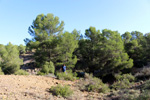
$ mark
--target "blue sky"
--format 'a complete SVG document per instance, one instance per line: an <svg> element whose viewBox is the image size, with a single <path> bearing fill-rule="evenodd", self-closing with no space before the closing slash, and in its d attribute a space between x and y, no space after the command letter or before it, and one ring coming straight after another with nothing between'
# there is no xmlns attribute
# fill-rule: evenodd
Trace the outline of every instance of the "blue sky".
<svg viewBox="0 0 150 100"><path fill-rule="evenodd" d="M97 30L107 29L116 30L121 34L122 34L127 31L131 32L132 31L139 31L145 34L146 33L150 32L150 0L0 0L0 44L5 44L5 45L9 42L19 45L20 44L24 44L24 43L23 39L27 38L31 38L31 37L28 32L28 28L32 23L36 16L43 13L43 14L52 13L60 18L60 21L64 21L65 22L64 31L68 31L70 32L74 29L75 29L79 30L83 35L85 31L85 30L92 26L96 27Z"/></svg>

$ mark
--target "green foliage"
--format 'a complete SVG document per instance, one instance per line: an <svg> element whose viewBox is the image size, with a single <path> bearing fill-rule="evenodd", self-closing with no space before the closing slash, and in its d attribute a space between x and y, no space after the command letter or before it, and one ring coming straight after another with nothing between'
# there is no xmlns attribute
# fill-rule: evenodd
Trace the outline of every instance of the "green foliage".
<svg viewBox="0 0 150 100"><path fill-rule="evenodd" d="M118 91L113 93L113 97L114 96L118 98L118 100L137 100L137 98L138 98L140 94L140 90L128 89L123 89L125 90ZM141 98L141 100L142 100L142 99Z"/></svg>
<svg viewBox="0 0 150 100"><path fill-rule="evenodd" d="M125 33L121 35L123 39L124 44L129 43L132 37L130 33L131 32L125 32Z"/></svg>
<svg viewBox="0 0 150 100"><path fill-rule="evenodd" d="M52 61L49 62L45 62L45 63L42 68L41 72L48 74L49 73L53 73L54 75L55 69L54 65Z"/></svg>
<svg viewBox="0 0 150 100"><path fill-rule="evenodd" d="M4 75L3 71L2 70L0 66L0 75Z"/></svg>
<svg viewBox="0 0 150 100"><path fill-rule="evenodd" d="M25 51L26 47L21 44L18 46L18 49L20 53L21 54L25 53Z"/></svg>
<svg viewBox="0 0 150 100"><path fill-rule="evenodd" d="M101 33L100 34L100 30L97 30L93 27L89 27L91 28L87 29L85 35L86 35L86 39L81 39L83 40L79 41L79 47L77 55L80 59L80 63L81 63L83 67L84 65L83 69L87 72L93 72L96 70L100 70L101 72L100 76L105 76L105 75L117 73L124 69L127 69L132 67L133 65L133 60L129 58L128 54L124 52L124 44L120 35L117 31L113 31L105 29L101 31L103 32Z"/></svg>
<svg viewBox="0 0 150 100"><path fill-rule="evenodd" d="M78 39L77 41L78 32L74 30L73 33L65 32L65 33L61 35L60 42L58 45L58 50L59 56L57 58L58 62L59 61L58 63L62 62L61 63L63 66L64 62L67 67L67 69L71 69L74 68L77 61L77 57L74 55L73 54L74 50L78 47Z"/></svg>
<svg viewBox="0 0 150 100"><path fill-rule="evenodd" d="M36 62L38 66L39 67L44 65L46 61L47 62L51 62L49 61L55 62L55 57L56 59L55 55L57 55L57 43L59 42L58 37L60 33L62 33L64 25L64 22L62 21L60 22L58 17L53 15L54 14L50 14L44 15L45 14L41 14L36 17L36 18L33 22L33 23L29 28L29 34L34 38L30 39L25 39L27 46L33 49L36 49L36 51L34 55Z"/></svg>
<svg viewBox="0 0 150 100"><path fill-rule="evenodd" d="M64 26L64 22L62 21L60 22L58 17L51 14L43 15L45 14L39 14L33 22L33 26L32 24L29 28L29 34L34 38L30 39L25 39L25 42L28 44L26 45L32 49L36 49L36 52L34 53L34 57L36 61L36 64L40 67L43 66L43 73L44 72L48 73L48 70L47 72L48 67L42 65L45 65L45 62L49 62L51 61L55 64L57 65L57 63L66 64L68 69L73 69L77 61L77 57L74 55L73 54L74 50L78 47L79 33L78 31L74 30L72 33L66 32L64 34L62 33ZM52 72L53 74L53 71Z"/></svg>
<svg viewBox="0 0 150 100"><path fill-rule="evenodd" d="M80 79L80 81L76 84L78 85L80 90L84 91L88 91L91 92L89 91L98 92L106 93L110 91L110 90L107 84L105 84L98 78L91 76L93 75L85 74L85 78L84 79Z"/></svg>
<svg viewBox="0 0 150 100"><path fill-rule="evenodd" d="M23 70L19 70L14 73L16 75L29 75L29 73Z"/></svg>
<svg viewBox="0 0 150 100"><path fill-rule="evenodd" d="M142 90L142 93L140 90L134 89L124 89L124 90L112 92L114 93L112 95L118 98L118 100L149 100L150 98L150 91L148 90Z"/></svg>
<svg viewBox="0 0 150 100"><path fill-rule="evenodd" d="M138 98L135 99L138 100L149 100L150 98L150 91L147 90L143 92L143 94L142 92Z"/></svg>
<svg viewBox="0 0 150 100"><path fill-rule="evenodd" d="M92 72L95 68L96 70L96 67L100 65L100 56L97 55L101 53L100 50L100 48L99 48L101 44L100 38L101 39L100 35L100 31L98 30L97 32L96 29L93 27L89 27L91 28L87 29L85 34L87 39L81 39L79 42L79 47L77 52L76 53L76 54L78 57L80 61L78 62L77 66L78 64L79 66L79 62L80 62L80 67L81 65L80 69L82 69L86 71L87 72ZM78 66L77 67L79 68Z"/></svg>
<svg viewBox="0 0 150 100"><path fill-rule="evenodd" d="M85 30L85 38L80 38L80 34L77 30L73 30L71 33L67 31L63 33L64 25L64 21L59 21L58 17L51 14L43 15L45 14L39 14L33 22L33 23L29 28L29 33L32 37L32 39L24 39L27 44L27 48L35 49L34 57L36 62L37 67L42 67L42 73L54 73L55 68L49 66L55 66L59 67L63 64L66 64L67 69L71 69L76 68L80 70L84 70L85 72L92 73L99 70L98 75L102 78L110 74L114 75L117 73L123 72L127 70L132 68L134 62L134 67L140 67L144 65L146 61L150 61L149 50L150 52L150 33L148 33L143 36L143 33L137 31L129 32L125 32L122 36L116 31L105 29L101 31L96 29L95 27L91 27ZM12 58L6 56L10 55L8 47L0 46L0 65L2 69L5 73L9 73L5 70L11 70L10 74L14 72L19 69L18 64L11 63L8 58ZM121 85L126 85L133 81L132 79L130 80L129 78L134 78L129 76L120 76L120 79L118 77L118 83L115 85L123 84ZM74 76L68 73L68 78L63 72L62 75L63 77L67 77L66 79L70 79ZM89 91L94 86L89 85ZM19 50L23 50L21 44ZM58 74L59 78L62 76ZM54 62L52 64L48 62ZM126 79L121 79L123 77ZM125 83L120 82L124 81ZM8 61L9 63L5 62ZM12 61L17 62L18 61ZM9 50L12 51L14 50ZM12 57L15 58L17 57Z"/></svg>
<svg viewBox="0 0 150 100"><path fill-rule="evenodd" d="M123 42L120 35L117 31L113 31L105 29L102 32L103 43L102 46L102 52L101 56L104 57L101 59L105 59L107 60L102 60L102 66L104 67L104 71L110 70L109 73L116 72L118 72L124 69L132 68L133 64L133 60L129 58L128 54L124 52L124 47Z"/></svg>
<svg viewBox="0 0 150 100"><path fill-rule="evenodd" d="M150 98L150 80L147 80L142 86L141 88L142 92L136 100L149 100Z"/></svg>
<svg viewBox="0 0 150 100"><path fill-rule="evenodd" d="M54 95L58 96L59 95L63 97L67 97L73 94L73 92L70 88L70 87L66 85L62 86L59 84L56 86L52 86L50 89L50 90Z"/></svg>
<svg viewBox="0 0 150 100"><path fill-rule="evenodd" d="M150 90L149 92L150 86L150 80L148 80L144 83L146 84L144 84L140 87L141 89L142 90L138 89L123 89L118 91L114 91L112 95L115 96L120 100L149 100L150 98Z"/></svg>
<svg viewBox="0 0 150 100"><path fill-rule="evenodd" d="M62 21L60 22L58 17L56 15L55 18L53 14L49 14L45 15L44 14L40 14L40 16L39 14L33 22L33 26L32 24L29 28L29 32L32 37L33 35L33 37L35 40L40 42L46 40L50 38L50 36L61 32L63 31L64 22Z"/></svg>
<svg viewBox="0 0 150 100"><path fill-rule="evenodd" d="M127 74L119 75L121 74L116 74L115 77L116 79L122 81L120 80L128 79L130 82L135 80L135 77L131 74Z"/></svg>
<svg viewBox="0 0 150 100"><path fill-rule="evenodd" d="M141 78L150 77L150 67L144 67L139 71L141 72L137 72L135 75L135 76L137 79Z"/></svg>
<svg viewBox="0 0 150 100"><path fill-rule="evenodd" d="M137 67L141 67L146 64L147 59L146 58L147 54L146 53L147 49L146 45L147 47L147 42L144 36L143 37L143 33L136 31L134 31L130 33L128 32L124 33L122 36L124 42L125 50L128 54L130 57L131 58L134 60L134 66Z"/></svg>
<svg viewBox="0 0 150 100"><path fill-rule="evenodd" d="M147 33L147 35L146 33L144 37L146 42L145 43L146 47L145 45L144 50L146 50L144 54L146 55L143 57L145 57L147 62L150 62L150 54L149 56L150 50L150 33ZM145 54L145 53L146 53L147 54Z"/></svg>
<svg viewBox="0 0 150 100"><path fill-rule="evenodd" d="M121 81L120 80L114 83L113 82L112 88L114 89L118 89L116 90L120 89L124 89L128 88L134 84L132 84L128 81L130 80L125 79Z"/></svg>
<svg viewBox="0 0 150 100"><path fill-rule="evenodd" d="M117 81L113 83L112 88L117 89L124 89L128 88L134 84L132 83L135 79L135 77L133 75L129 74L124 74L122 75L115 75L115 76L117 80Z"/></svg>
<svg viewBox="0 0 150 100"><path fill-rule="evenodd" d="M147 80L142 88L144 90L150 90L150 80Z"/></svg>
<svg viewBox="0 0 150 100"><path fill-rule="evenodd" d="M77 75L78 74L67 71L66 73L64 72L57 72L56 75L58 78L58 79L63 80L69 80L73 81L77 79L76 75L77 77Z"/></svg>
<svg viewBox="0 0 150 100"><path fill-rule="evenodd" d="M24 64L23 63L23 60L19 58L19 51L17 46L13 45L10 43L9 44L5 46L1 45L0 48L1 49L0 53L0 57L1 59L0 64L2 69L5 74L12 74L19 70L20 69L20 65Z"/></svg>
<svg viewBox="0 0 150 100"><path fill-rule="evenodd" d="M36 74L39 75L45 75L47 74L40 71Z"/></svg>

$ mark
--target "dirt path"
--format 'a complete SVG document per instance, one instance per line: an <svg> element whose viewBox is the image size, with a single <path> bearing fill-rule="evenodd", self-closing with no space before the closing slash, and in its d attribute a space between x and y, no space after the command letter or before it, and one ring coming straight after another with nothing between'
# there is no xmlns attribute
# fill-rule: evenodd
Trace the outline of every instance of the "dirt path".
<svg viewBox="0 0 150 100"><path fill-rule="evenodd" d="M38 76L31 76L33 75L25 76L8 75L0 75L0 100L49 100L58 99L53 97L52 97L48 91L51 86L54 86L58 84L67 84L71 85L74 83L70 81L68 81L58 80L50 77Z"/></svg>

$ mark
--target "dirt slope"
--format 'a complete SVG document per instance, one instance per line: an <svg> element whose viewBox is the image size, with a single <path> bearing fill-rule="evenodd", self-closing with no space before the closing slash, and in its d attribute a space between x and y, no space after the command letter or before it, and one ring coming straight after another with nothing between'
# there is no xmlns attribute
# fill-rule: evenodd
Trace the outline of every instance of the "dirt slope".
<svg viewBox="0 0 150 100"><path fill-rule="evenodd" d="M69 81L58 80L54 78L50 77L40 76L30 75L26 76L12 75L0 75L0 100L94 100L102 100L100 95L95 93L82 92L78 90L75 86L75 82ZM51 86L54 86L58 84L63 84L61 85L67 84L69 85L74 92L74 93L71 97L67 98L53 96L50 92L47 91L49 90Z"/></svg>
<svg viewBox="0 0 150 100"><path fill-rule="evenodd" d="M58 80L54 78L50 77L43 76L29 75L25 76L13 75L0 75L0 100L94 100L102 100L100 95L96 93L93 93L83 92L78 89L75 84L77 83L70 81ZM53 86L57 85L58 84L62 84L62 85L66 84L69 85L74 92L74 93L71 97L65 98L58 96L60 97L53 96L49 91L50 87ZM24 67L30 69L31 67L32 66L28 66L28 63L34 62L34 59L32 59L33 54L28 53L21 56L20 57L24 62Z"/></svg>
<svg viewBox="0 0 150 100"><path fill-rule="evenodd" d="M50 77L38 76L31 76L33 75L25 76L8 75L0 75L0 100L6 99L11 100L50 100L50 93L46 90L49 90L50 87L59 84L57 83L62 84L67 84L71 85L74 83L70 81L55 80L57 79L55 79Z"/></svg>

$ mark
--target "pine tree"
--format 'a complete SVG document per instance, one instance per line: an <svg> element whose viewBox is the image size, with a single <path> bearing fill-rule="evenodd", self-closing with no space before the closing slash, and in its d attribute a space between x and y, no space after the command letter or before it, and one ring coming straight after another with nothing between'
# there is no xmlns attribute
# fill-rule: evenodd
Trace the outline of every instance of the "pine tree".
<svg viewBox="0 0 150 100"><path fill-rule="evenodd" d="M99 70L103 76L107 75L108 74L118 73L124 69L131 68L133 65L133 60L131 59L129 59L129 57L127 53L125 53L124 49L124 45L122 39L120 35L117 31L113 31L105 29L104 29L101 34L100 31L95 29L94 27L89 27L91 28L87 29L85 35L86 35L86 39L81 39L79 42L79 47L78 51L81 53L77 55L80 59L81 60L77 62L79 63L80 62L80 66L85 66L87 67L82 67L88 72L93 72L97 70Z"/></svg>
<svg viewBox="0 0 150 100"><path fill-rule="evenodd" d="M29 34L34 38L30 39L25 39L27 46L31 48L32 49L36 49L35 55L34 55L36 62L39 67L43 65L44 65L45 62L49 62L52 61L52 62L54 61L53 52L56 52L54 51L57 46L57 37L61 32L62 34L64 23L63 21L60 22L58 17L53 15L54 14L50 14L44 15L45 14L40 14L40 16L39 14L33 22L33 26L32 24L29 28Z"/></svg>
<svg viewBox="0 0 150 100"><path fill-rule="evenodd" d="M65 63L67 66L67 68L73 68L77 60L76 56L73 55L74 50L78 47L78 41L80 37L79 36L79 32L75 30L71 33L67 32L64 33L62 32L64 28L64 23L62 20L60 23L58 16L54 17L53 14L49 14L45 15L41 14L36 17L36 18L33 22L33 26L32 24L29 28L29 34L34 38L30 39L25 39L27 46L31 48L31 49L35 49L34 57L36 61L37 66L45 69L49 69L43 66L47 63L45 62L51 62L55 64L53 65L60 66ZM47 74L47 71L43 71L46 72Z"/></svg>
<svg viewBox="0 0 150 100"><path fill-rule="evenodd" d="M134 31L130 33L129 32L125 32L122 36L124 42L125 50L128 54L130 58L132 58L134 62L134 66L137 67L142 67L145 63L146 65L146 46L147 42L146 44L146 39L144 38L143 33L136 31Z"/></svg>
<svg viewBox="0 0 150 100"><path fill-rule="evenodd" d="M77 31L75 29L72 33L66 32L65 33L61 35L60 42L58 46L58 50L59 54L57 58L58 63L57 64L57 65L61 65L66 64L68 69L72 69L75 65L77 61L77 57L74 55L73 54L73 53L78 46L78 42L79 36Z"/></svg>
<svg viewBox="0 0 150 100"><path fill-rule="evenodd" d="M0 48L2 51L0 54L2 59L1 66L1 67L5 74L12 74L19 70L20 69L20 65L24 64L23 63L23 60L19 58L19 51L17 47L17 46L10 44L12 43L7 43L9 44L5 46L1 45Z"/></svg>

